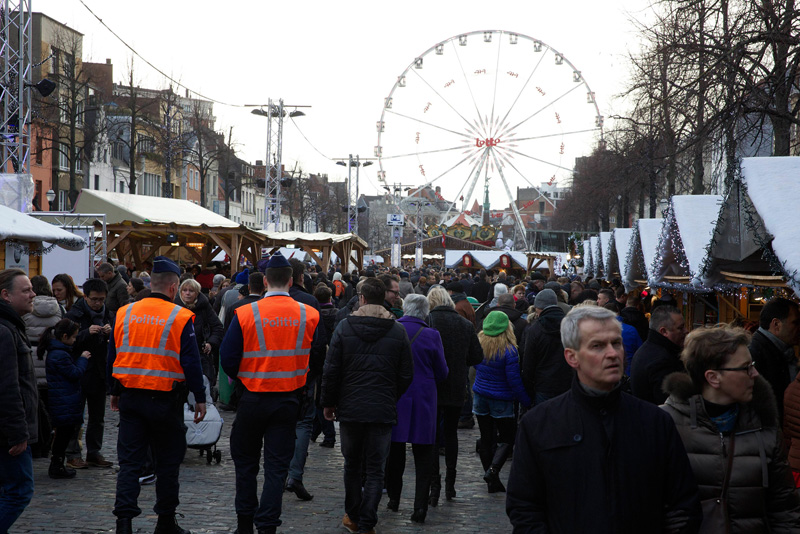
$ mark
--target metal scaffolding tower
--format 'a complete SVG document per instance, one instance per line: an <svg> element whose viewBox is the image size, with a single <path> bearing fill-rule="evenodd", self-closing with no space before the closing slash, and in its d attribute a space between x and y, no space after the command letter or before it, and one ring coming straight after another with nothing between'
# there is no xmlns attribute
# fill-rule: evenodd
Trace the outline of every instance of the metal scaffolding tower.
<svg viewBox="0 0 800 534"><path fill-rule="evenodd" d="M31 106L31 95L28 89L32 84L32 48L31 37L32 25L31 0L1 0L0 9L0 26L2 30L0 37L0 61L2 61L2 77L0 83L2 114L2 123L0 127L0 157L2 161L0 191L1 198L0 203L27 213L33 193L33 183L29 169Z"/></svg>
<svg viewBox="0 0 800 534"><path fill-rule="evenodd" d="M271 98L268 103L267 157L267 164L265 182L265 214L263 229L277 232L281 231L280 225L281 219L281 190L282 168L282 142L284 110L283 99L279 99L276 105Z"/></svg>

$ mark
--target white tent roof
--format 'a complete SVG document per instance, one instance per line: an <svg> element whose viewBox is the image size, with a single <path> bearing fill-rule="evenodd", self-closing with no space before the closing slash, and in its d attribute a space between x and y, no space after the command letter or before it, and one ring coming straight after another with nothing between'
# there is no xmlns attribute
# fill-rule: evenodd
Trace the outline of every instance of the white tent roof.
<svg viewBox="0 0 800 534"><path fill-rule="evenodd" d="M665 219L640 219L637 221L642 254L644 259L644 264L647 271L647 275L648 283L653 283L655 280L651 280L652 272L652 268L658 248L659 235Z"/></svg>
<svg viewBox="0 0 800 534"><path fill-rule="evenodd" d="M764 157L762 158L744 158L741 165L743 178L749 198L763 221L766 231L773 237L772 248L775 254L781 262L788 277L788 285L800 296L800 285L797 280L800 269L800 227L797 223L797 207L800 202L800 157Z"/></svg>
<svg viewBox="0 0 800 534"><path fill-rule="evenodd" d="M626 280L627 276L627 259L631 244L633 229L629 228L617 228L613 230L613 243L616 251L616 255L620 277L621 280ZM609 267L613 269L613 265Z"/></svg>
<svg viewBox="0 0 800 534"><path fill-rule="evenodd" d="M525 253L514 251L460 250L445 250L445 267L450 268L454 267L460 263L465 254L469 254L474 260L478 264L486 269L490 269L496 266L499 262L502 255L506 254L510 256L514 262L520 265L523 269L527 269L527 257Z"/></svg>
<svg viewBox="0 0 800 534"><path fill-rule="evenodd" d="M706 284L701 275L701 268L708 254L708 248L712 241L717 224L723 199L721 195L677 195L670 199L671 214L662 227L658 252L663 265L658 266L659 260L655 260L651 277L658 280L670 271L691 276L691 284L700 287ZM681 241L684 255L688 265L688 273L685 266L675 265L666 265L667 262L675 262L673 250L673 239L676 232Z"/></svg>
<svg viewBox="0 0 800 534"><path fill-rule="evenodd" d="M63 229L25 214L4 206L0 206L0 242L11 239L23 242L45 242L57 245L67 250L82 250L87 244L82 238Z"/></svg>
<svg viewBox="0 0 800 534"><path fill-rule="evenodd" d="M583 249L584 271L585 274L593 274L594 271L593 266L593 261L592 254L591 243L589 239L583 241Z"/></svg>
<svg viewBox="0 0 800 534"><path fill-rule="evenodd" d="M142 223L147 222L167 224L172 223L185 226L206 226L229 228L240 228L239 224L187 200L174 199L82 189L74 208L75 213L105 213L107 224L116 224L125 221L129 221Z"/></svg>
<svg viewBox="0 0 800 534"><path fill-rule="evenodd" d="M323 232L310 233L290 231L291 232L269 232L262 230L257 231L272 240L279 241L295 242L302 241L315 241L337 243L347 241L355 238L362 242L365 247L367 246L366 242L362 239L354 234L350 233L344 234L335 234Z"/></svg>
<svg viewBox="0 0 800 534"><path fill-rule="evenodd" d="M478 225L482 224L478 220L465 213L458 213L452 217L448 220L444 222L444 225L449 227L454 225L461 218L466 224L466 226Z"/></svg>
<svg viewBox="0 0 800 534"><path fill-rule="evenodd" d="M612 241L613 232L600 232L599 240L600 254L602 265L603 274L607 279L610 275L611 271Z"/></svg>
<svg viewBox="0 0 800 534"><path fill-rule="evenodd" d="M602 273L602 260L600 248L600 242L598 236L591 236L590 239L590 243L592 258L592 275L596 277Z"/></svg>

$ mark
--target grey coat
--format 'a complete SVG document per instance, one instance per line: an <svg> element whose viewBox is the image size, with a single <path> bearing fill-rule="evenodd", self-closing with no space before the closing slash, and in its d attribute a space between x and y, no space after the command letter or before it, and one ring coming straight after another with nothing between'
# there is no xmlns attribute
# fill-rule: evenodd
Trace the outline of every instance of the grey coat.
<svg viewBox="0 0 800 534"><path fill-rule="evenodd" d="M130 302L130 296L127 292L127 284L117 271L114 276L107 284L108 286L108 293L105 301L105 305L112 314L116 314L117 310Z"/></svg>

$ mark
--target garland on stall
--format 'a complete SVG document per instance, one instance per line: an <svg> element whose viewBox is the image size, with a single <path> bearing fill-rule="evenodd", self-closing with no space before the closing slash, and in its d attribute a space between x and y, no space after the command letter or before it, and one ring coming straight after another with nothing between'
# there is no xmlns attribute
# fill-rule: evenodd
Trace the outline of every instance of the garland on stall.
<svg viewBox="0 0 800 534"><path fill-rule="evenodd" d="M671 199L664 213L665 222L662 231L660 235L657 249L658 253L655 257L653 262L652 269L653 276L661 273L664 267L664 256L667 249L667 244L665 240L669 240L669 248L676 262L689 276L693 275L690 270L688 259L686 257L679 231Z"/></svg>
<svg viewBox="0 0 800 534"><path fill-rule="evenodd" d="M52 244L47 247L43 247L32 249L29 244L23 244L19 242L11 240L5 242L15 250L27 255L35 257L39 257L49 253L58 245Z"/></svg>
<svg viewBox="0 0 800 534"><path fill-rule="evenodd" d="M613 273L613 269L612 268L613 264L612 259L616 257L615 240L615 236L614 232L611 232L611 236L609 237L607 251L608 251L604 258L604 268L606 279L609 280Z"/></svg>

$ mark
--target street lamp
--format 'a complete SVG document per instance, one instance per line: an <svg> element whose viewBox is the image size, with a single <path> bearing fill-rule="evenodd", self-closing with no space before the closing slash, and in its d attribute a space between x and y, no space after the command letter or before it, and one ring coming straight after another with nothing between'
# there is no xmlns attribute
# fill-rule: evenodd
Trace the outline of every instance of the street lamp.
<svg viewBox="0 0 800 534"><path fill-rule="evenodd" d="M367 167L372 165L374 161L366 160L362 161L358 154L354 158L351 153L346 161L336 161L337 165L348 167L348 205L342 209L348 213L348 232L358 235L358 213L362 213L366 211L366 207L358 207L359 193L359 171L361 166ZM356 174L355 183L352 179L352 167L356 167Z"/></svg>
<svg viewBox="0 0 800 534"><path fill-rule="evenodd" d="M47 200L49 204L49 211L53 211L53 204L56 197L56 193L53 189L49 189L46 193L45 195Z"/></svg>
<svg viewBox="0 0 800 534"><path fill-rule="evenodd" d="M311 107L297 105L293 106L285 105L281 98L275 103L269 98L267 106L258 105L250 113L268 118L265 184L265 200L263 229L280 232L281 206L281 186L290 187L292 178L284 178L282 171L282 142L283 120L286 115L285 107L290 107L296 108L287 114L292 118L306 115L296 107ZM275 157L271 157L274 151Z"/></svg>

